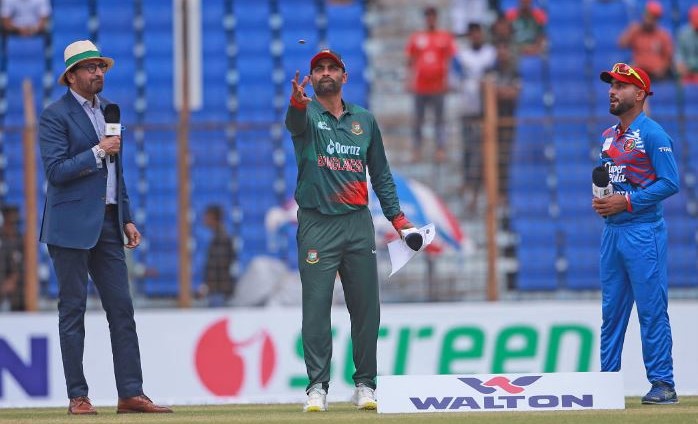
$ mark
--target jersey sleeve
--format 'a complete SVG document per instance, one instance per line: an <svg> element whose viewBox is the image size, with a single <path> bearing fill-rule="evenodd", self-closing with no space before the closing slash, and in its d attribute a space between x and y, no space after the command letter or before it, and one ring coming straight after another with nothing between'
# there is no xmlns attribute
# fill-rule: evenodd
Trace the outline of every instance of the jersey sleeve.
<svg viewBox="0 0 698 424"><path fill-rule="evenodd" d="M643 189L629 194L629 199L631 203L633 211L638 211L655 205L679 191L679 180L678 169L673 152L673 142L666 132L653 130L646 138L648 141L646 148L646 152L655 171L656 179L652 184Z"/></svg>
<svg viewBox="0 0 698 424"><path fill-rule="evenodd" d="M308 125L308 114L307 107L303 108L289 104L286 115L285 122L286 127L292 136L297 136L302 134L305 132Z"/></svg>
<svg viewBox="0 0 698 424"><path fill-rule="evenodd" d="M371 125L371 139L367 154L367 166L373 189L380 203L384 215L389 221L400 212L400 207L395 185L386 156L381 133L377 123L373 118Z"/></svg>

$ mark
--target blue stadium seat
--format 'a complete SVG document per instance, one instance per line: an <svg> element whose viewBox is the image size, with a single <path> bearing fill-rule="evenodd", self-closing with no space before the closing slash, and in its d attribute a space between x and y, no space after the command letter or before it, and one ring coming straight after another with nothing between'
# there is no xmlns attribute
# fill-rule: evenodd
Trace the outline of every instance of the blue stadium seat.
<svg viewBox="0 0 698 424"><path fill-rule="evenodd" d="M567 262L567 270L565 278L567 288L573 290L600 290L599 265L599 250L600 242L593 246L581 246L573 242L569 242L565 245Z"/></svg>
<svg viewBox="0 0 698 424"><path fill-rule="evenodd" d="M521 219L517 217L512 220L512 229L519 235L519 243L517 247L517 256L519 265L517 276L518 289L525 291L536 290L553 290L558 288L558 273L556 269L557 251L557 225L555 221L547 218L535 217Z"/></svg>
<svg viewBox="0 0 698 424"><path fill-rule="evenodd" d="M328 3L326 9L327 17L327 21L331 23L328 28L329 31L333 28L340 28L355 29L362 26L363 18L363 2L351 2L349 3Z"/></svg>
<svg viewBox="0 0 698 424"><path fill-rule="evenodd" d="M586 38L586 29L581 25L570 23L551 21L549 29L547 32L550 45L550 50L552 54L560 52L571 53L573 52L578 54L581 59L579 63L581 69L585 62ZM567 3L565 2L556 2L555 4Z"/></svg>
<svg viewBox="0 0 698 424"><path fill-rule="evenodd" d="M271 34L268 27L258 27L254 26L250 28L238 26L235 32L235 38L237 42L238 53L242 56L247 55L247 56L263 58L268 57L271 43Z"/></svg>
<svg viewBox="0 0 698 424"><path fill-rule="evenodd" d="M543 61L540 57L536 56L521 56L519 59L519 70L522 76L525 81L542 81L543 75Z"/></svg>
<svg viewBox="0 0 698 424"><path fill-rule="evenodd" d="M578 25L581 17L584 15L584 2L566 2L554 1L548 3L547 11L550 25L556 22L561 22L565 23L565 26L572 25Z"/></svg>
<svg viewBox="0 0 698 424"><path fill-rule="evenodd" d="M284 1L278 2L279 12L283 19L284 29L298 27L304 28L305 34L304 36L300 36L299 38L307 39L309 30L310 31L315 27L317 14L316 1L312 0L301 0L297 1L291 2Z"/></svg>
<svg viewBox="0 0 698 424"><path fill-rule="evenodd" d="M328 44L330 48L337 51L343 56L353 51L363 51L363 46L365 39L363 27L346 27L348 28L335 27L333 23L328 29L327 36Z"/></svg>
<svg viewBox="0 0 698 424"><path fill-rule="evenodd" d="M523 291L549 291L558 289L558 275L555 269L556 252L554 247L533 246L520 249L518 257L519 266L517 276L517 289Z"/></svg>

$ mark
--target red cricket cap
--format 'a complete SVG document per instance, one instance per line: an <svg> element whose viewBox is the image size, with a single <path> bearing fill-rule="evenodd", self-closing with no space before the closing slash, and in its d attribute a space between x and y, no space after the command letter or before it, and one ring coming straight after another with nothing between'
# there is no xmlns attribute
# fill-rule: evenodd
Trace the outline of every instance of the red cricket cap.
<svg viewBox="0 0 698 424"><path fill-rule="evenodd" d="M312 70L321 59L329 59L333 61L345 71L346 71L346 67L342 59L340 54L332 50L328 49L323 49L314 56L313 57L310 62L310 69L312 73Z"/></svg>
<svg viewBox="0 0 698 424"><path fill-rule="evenodd" d="M663 13L663 8L662 4L657 1L648 1L646 5L646 13L650 14L656 17L661 17Z"/></svg>
<svg viewBox="0 0 698 424"><path fill-rule="evenodd" d="M652 95L651 86L651 81L649 75L642 69L638 67L633 67L624 63L616 63L611 71L605 71L600 74L600 79L607 83L611 83L614 79L621 82L634 85L646 92L648 95Z"/></svg>

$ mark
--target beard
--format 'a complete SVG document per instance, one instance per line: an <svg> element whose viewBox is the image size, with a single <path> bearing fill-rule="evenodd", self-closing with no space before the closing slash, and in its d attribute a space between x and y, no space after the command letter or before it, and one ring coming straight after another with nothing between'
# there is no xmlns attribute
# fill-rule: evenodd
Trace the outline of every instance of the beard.
<svg viewBox="0 0 698 424"><path fill-rule="evenodd" d="M330 78L324 78L319 81L313 84L313 88L317 96L321 96L338 94L341 88L341 84L337 81Z"/></svg>
<svg viewBox="0 0 698 424"><path fill-rule="evenodd" d="M609 112L615 116L619 116L625 113L634 107L634 102L626 101L624 102L620 100L618 100L617 106L613 106L611 103L609 106Z"/></svg>

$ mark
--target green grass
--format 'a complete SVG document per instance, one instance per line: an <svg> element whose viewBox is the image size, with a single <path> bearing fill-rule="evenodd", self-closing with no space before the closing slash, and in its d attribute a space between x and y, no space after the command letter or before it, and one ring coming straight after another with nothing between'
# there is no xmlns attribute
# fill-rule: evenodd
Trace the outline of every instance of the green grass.
<svg viewBox="0 0 698 424"><path fill-rule="evenodd" d="M575 424L580 423L645 424L698 424L698 397L680 397L680 404L659 406L641 405L639 398L626 398L626 410L590 411L510 412L506 413L490 412L427 413L423 414L378 414L374 411L357 411L349 403L331 403L327 413L302 413L300 404L262 404L238 405L176 406L174 414L156 415L135 414L131 415L116 415L114 407L98 407L99 415L78 417L68 416L65 408L0 409L0 423L26 424L101 423L188 423L263 423L306 424L319 422L336 424L377 422L388 423L456 423L479 424Z"/></svg>

